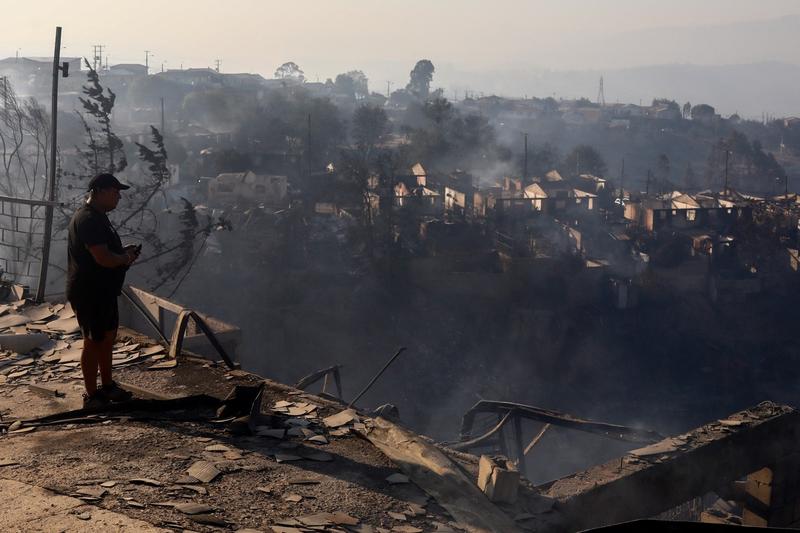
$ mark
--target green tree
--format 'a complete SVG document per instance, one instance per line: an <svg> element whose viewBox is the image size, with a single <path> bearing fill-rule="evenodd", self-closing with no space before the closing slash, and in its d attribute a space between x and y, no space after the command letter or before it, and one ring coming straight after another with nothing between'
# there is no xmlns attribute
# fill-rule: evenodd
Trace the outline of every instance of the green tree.
<svg viewBox="0 0 800 533"><path fill-rule="evenodd" d="M429 60L423 59L418 61L413 69L410 73L410 79L406 89L420 99L427 99L430 92L430 87L435 69L434 64Z"/></svg>

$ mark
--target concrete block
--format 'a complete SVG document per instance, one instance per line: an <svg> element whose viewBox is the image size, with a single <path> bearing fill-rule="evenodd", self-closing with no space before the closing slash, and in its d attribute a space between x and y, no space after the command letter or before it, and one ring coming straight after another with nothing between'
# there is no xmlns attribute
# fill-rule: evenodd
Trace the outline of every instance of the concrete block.
<svg viewBox="0 0 800 533"><path fill-rule="evenodd" d="M497 503L513 503L517 501L520 477L520 473L509 465L507 461L503 461L504 464L500 465L501 461L489 456L482 455L479 462L478 486L491 501Z"/></svg>

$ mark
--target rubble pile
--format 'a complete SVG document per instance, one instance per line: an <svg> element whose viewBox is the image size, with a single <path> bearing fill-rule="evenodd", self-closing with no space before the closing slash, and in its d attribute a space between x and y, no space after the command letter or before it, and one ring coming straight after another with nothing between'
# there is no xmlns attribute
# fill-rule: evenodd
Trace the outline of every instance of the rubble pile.
<svg viewBox="0 0 800 533"><path fill-rule="evenodd" d="M0 384L31 383L44 383L55 380L81 380L80 363L83 341L75 314L69 304L34 304L30 300L24 299L0 305ZM156 343L144 344L128 340L121 340L115 344L113 354L113 367L119 368L146 363L151 368L173 368L177 362L167 358L164 347Z"/></svg>

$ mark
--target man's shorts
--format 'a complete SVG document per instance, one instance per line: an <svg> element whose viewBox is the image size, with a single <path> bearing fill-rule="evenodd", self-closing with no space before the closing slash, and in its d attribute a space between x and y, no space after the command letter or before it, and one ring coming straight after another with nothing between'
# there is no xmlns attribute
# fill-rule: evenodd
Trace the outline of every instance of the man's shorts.
<svg viewBox="0 0 800 533"><path fill-rule="evenodd" d="M70 302L75 313L84 338L97 341L103 340L108 332L117 330L119 323L119 318L116 295L109 297L95 297L84 299L79 299L71 300Z"/></svg>

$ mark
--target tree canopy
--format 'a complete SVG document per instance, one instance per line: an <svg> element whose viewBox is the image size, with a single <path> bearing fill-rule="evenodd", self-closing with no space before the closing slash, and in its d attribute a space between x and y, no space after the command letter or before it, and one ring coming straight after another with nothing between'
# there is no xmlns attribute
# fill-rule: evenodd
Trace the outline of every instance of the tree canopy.
<svg viewBox="0 0 800 533"><path fill-rule="evenodd" d="M368 80L367 76L361 70L354 70L341 74L337 75L334 85L337 92L350 96L357 99L362 99L369 95Z"/></svg>
<svg viewBox="0 0 800 533"><path fill-rule="evenodd" d="M417 62L410 74L410 79L406 89L413 94L422 99L426 99L430 92L430 87L435 69L434 65L430 60L422 59Z"/></svg>
<svg viewBox="0 0 800 533"><path fill-rule="evenodd" d="M292 80L300 82L303 82L305 79L303 70L295 63L290 61L283 64L277 68L274 75L276 79Z"/></svg>

